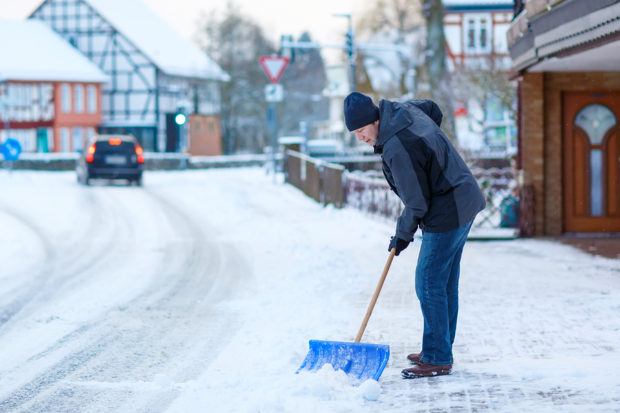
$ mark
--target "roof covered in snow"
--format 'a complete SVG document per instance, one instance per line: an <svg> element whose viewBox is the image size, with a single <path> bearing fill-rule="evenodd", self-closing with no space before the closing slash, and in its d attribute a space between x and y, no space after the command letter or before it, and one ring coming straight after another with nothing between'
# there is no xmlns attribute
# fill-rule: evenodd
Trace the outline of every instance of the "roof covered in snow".
<svg viewBox="0 0 620 413"><path fill-rule="evenodd" d="M140 0L85 0L91 6L117 30L139 49L157 66L166 74L171 75L227 81L229 77L219 66L195 45L184 38L167 24L168 23Z"/></svg>
<svg viewBox="0 0 620 413"><path fill-rule="evenodd" d="M456 6L454 5L463 6L509 6L513 7L513 0L443 0L442 3L446 6Z"/></svg>
<svg viewBox="0 0 620 413"><path fill-rule="evenodd" d="M42 22L31 20L18 20L0 19L0 80L49 81L96 82L103 83L108 80L107 76L95 65Z"/></svg>
<svg viewBox="0 0 620 413"><path fill-rule="evenodd" d="M469 10L473 11L478 10L513 10L513 0L442 0L445 9L449 11L455 11L460 10L464 11Z"/></svg>

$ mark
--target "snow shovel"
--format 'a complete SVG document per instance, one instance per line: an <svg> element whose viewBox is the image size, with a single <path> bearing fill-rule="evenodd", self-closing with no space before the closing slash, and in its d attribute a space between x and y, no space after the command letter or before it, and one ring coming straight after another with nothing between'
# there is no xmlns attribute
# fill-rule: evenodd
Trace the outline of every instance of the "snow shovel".
<svg viewBox="0 0 620 413"><path fill-rule="evenodd" d="M309 340L309 352L297 372L304 370L311 371L319 370L324 364L331 364L335 370L342 370L349 376L362 382L368 379L378 380L387 364L389 357L389 345L360 343L362 337L379 295L396 252L396 248L392 248L384 269L354 343L344 342L313 340Z"/></svg>

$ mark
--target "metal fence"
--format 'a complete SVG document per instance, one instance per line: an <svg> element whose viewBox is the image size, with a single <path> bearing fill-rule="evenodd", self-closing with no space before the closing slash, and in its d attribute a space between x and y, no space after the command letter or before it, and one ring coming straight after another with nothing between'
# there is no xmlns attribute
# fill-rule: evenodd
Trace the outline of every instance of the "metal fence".
<svg viewBox="0 0 620 413"><path fill-rule="evenodd" d="M390 188L385 179L371 172L367 173L349 173L345 174L343 186L344 186L345 198L346 205L350 206L359 210L389 218L397 219L403 209L403 205L400 199Z"/></svg>
<svg viewBox="0 0 620 413"><path fill-rule="evenodd" d="M486 201L486 208L479 213L474 224L474 228L498 228L502 227L517 228L519 224L518 211L518 198L517 185L512 168L508 167L504 168L486 168L472 167L471 170L479 185L482 191Z"/></svg>
<svg viewBox="0 0 620 413"><path fill-rule="evenodd" d="M294 151L287 151L285 162L286 181L299 188L310 197L324 204L333 204L338 207L346 205L371 214L395 220L399 217L403 207L402 202L389 186L379 171L347 172L343 166L318 160ZM474 223L475 229L519 228L519 200L520 196L512 168L488 168L472 167L471 169L482 190L487 204L485 209L479 213Z"/></svg>
<svg viewBox="0 0 620 413"><path fill-rule="evenodd" d="M344 203L343 180L343 175L345 168L341 165L321 161L295 151L287 150L284 163L285 178L287 182L302 190L308 196L325 205L332 204L338 207L342 207Z"/></svg>

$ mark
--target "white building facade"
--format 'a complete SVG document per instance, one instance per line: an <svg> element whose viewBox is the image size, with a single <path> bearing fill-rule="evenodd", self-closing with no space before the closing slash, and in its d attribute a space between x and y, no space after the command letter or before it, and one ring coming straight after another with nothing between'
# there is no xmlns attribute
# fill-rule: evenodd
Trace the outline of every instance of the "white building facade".
<svg viewBox="0 0 620 413"><path fill-rule="evenodd" d="M500 89L509 87L505 74L510 70L511 62L507 42L507 32L511 23L513 12L513 0L443 0L444 10L444 27L449 65L457 95L458 104L455 115L458 139L462 146L475 152L488 152L500 155L514 155L517 150L517 135L514 105L505 106L496 95L503 92ZM458 90L460 81L462 90Z"/></svg>

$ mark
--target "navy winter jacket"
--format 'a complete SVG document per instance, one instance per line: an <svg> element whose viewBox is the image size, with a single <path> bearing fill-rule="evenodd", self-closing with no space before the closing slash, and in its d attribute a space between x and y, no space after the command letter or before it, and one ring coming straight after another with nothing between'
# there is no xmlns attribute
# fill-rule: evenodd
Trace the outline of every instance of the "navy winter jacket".
<svg viewBox="0 0 620 413"><path fill-rule="evenodd" d="M445 232L461 227L474 219L477 213L484 209L485 201L482 193L470 170L439 127L443 116L438 106L430 100L414 100L403 103L382 100L379 105L380 113L379 132L374 151L381 154L384 174L390 186L403 202L404 208L397 222L396 237L411 241L418 226L429 232Z"/></svg>

